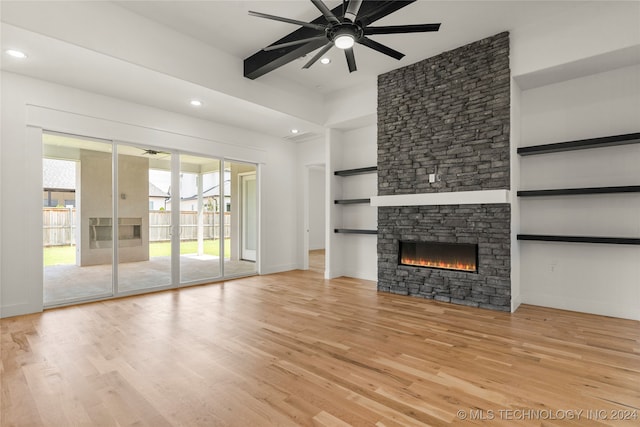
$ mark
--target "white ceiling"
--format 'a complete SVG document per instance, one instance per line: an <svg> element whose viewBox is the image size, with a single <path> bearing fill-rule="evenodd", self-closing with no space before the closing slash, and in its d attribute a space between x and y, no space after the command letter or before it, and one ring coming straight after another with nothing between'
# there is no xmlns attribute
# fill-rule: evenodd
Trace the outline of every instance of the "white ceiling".
<svg viewBox="0 0 640 427"><path fill-rule="evenodd" d="M568 23L580 21L582 13L596 3L588 1L486 1L478 0L456 1L438 1L420 0L378 21L375 25L395 25L442 22L440 32L371 36L378 41L406 54L401 62L360 45L354 48L359 71L349 74L342 52L334 48L328 53L333 62L327 66L317 63L310 70L303 70L304 57L253 81L241 78L241 60L296 29L295 25L248 16L250 10L307 21L320 17L320 13L309 0L261 1L183 0L105 2L124 19L118 21L123 27L132 21L125 14L182 35L180 42L193 45L200 43L212 52L221 51L217 64L232 62L225 70L239 73L238 81L229 82L229 90L214 85L190 72L195 67L204 67L203 74L216 75L216 58L207 57L182 68L160 69L157 63L150 63L148 52L134 50L138 46L144 46L146 33L126 46L118 46L117 32L134 35L137 28L113 28L112 46L97 45L98 34L93 37L104 2L88 2L74 8L74 31L65 32L58 20L65 17L64 2L40 4L2 0L2 49L17 47L29 50L29 60L20 62L3 56L2 69L167 110L281 137L291 137L288 130L294 127L303 131L298 140L321 134L325 117L296 115L306 92L322 102L323 96L344 92L353 87L374 89L379 74L407 65L500 32L526 30L540 26L543 21L560 17ZM295 93L288 108L280 108L252 96L260 90L269 95L268 87L273 87L273 94ZM200 110L190 107L186 101L194 97L202 98L206 106ZM58 16L51 18L52 7L61 9ZM330 8L337 6L339 1L326 1ZM161 57L163 50L176 47L157 46Z"/></svg>
<svg viewBox="0 0 640 427"><path fill-rule="evenodd" d="M399 61L362 46L354 47L358 71L349 74L343 52L335 48L326 55L333 61L328 65L316 63L310 70L301 68L308 61L302 58L280 68L272 73L320 92L326 93L376 81L377 75L404 66L503 31L520 29L527 26L536 26L547 17L560 14L567 15L568 20L579 17L579 9L591 2L569 1L487 1L475 0L459 1L455 0L441 1L419 0L376 22L375 25L392 25L434 23L443 23L438 33L395 34L370 37L407 55ZM308 22L320 16L319 12L309 0L261 1L131 1L117 2L124 8L223 50L236 57L244 59L300 27L295 25L249 16L247 11L252 10ZM325 1L332 8L339 5L340 1Z"/></svg>

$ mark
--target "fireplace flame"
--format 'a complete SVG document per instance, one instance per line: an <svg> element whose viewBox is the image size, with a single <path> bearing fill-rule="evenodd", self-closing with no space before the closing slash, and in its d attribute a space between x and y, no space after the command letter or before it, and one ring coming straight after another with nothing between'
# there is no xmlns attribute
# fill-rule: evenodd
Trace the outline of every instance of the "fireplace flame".
<svg viewBox="0 0 640 427"><path fill-rule="evenodd" d="M454 260L448 262L440 260L434 259L415 259L408 257L401 257L401 264L413 266L426 267L466 271L473 272L477 271L476 263L470 263Z"/></svg>

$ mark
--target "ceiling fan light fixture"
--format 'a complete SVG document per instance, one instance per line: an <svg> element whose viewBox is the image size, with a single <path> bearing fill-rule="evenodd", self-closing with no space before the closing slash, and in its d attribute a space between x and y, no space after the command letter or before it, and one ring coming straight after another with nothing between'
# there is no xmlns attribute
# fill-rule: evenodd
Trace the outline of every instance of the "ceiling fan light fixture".
<svg viewBox="0 0 640 427"><path fill-rule="evenodd" d="M354 37L350 34L341 34L336 37L333 41L335 46L340 49L347 49L352 47L355 43L355 41Z"/></svg>

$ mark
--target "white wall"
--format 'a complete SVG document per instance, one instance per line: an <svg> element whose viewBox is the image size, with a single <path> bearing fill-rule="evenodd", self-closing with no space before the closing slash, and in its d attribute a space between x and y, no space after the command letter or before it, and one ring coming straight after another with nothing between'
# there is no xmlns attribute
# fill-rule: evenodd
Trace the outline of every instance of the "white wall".
<svg viewBox="0 0 640 427"><path fill-rule="evenodd" d="M260 272L264 274L296 268L296 151L294 143L244 130L176 114L9 73L2 72L1 201L2 205L1 242L1 316L7 316L42 311L42 236L41 228L42 156L41 129L45 129L114 140L119 142L145 144L167 149L178 149L202 155L225 156L230 159L261 164L261 245Z"/></svg>
<svg viewBox="0 0 640 427"><path fill-rule="evenodd" d="M40 34L97 52L171 76L241 99L314 122L322 115L322 95L291 82L270 76L260 79L250 80L243 77L243 64L242 59L123 8L112 2L75 1L57 2L17 2L1 2L3 22Z"/></svg>
<svg viewBox="0 0 640 427"><path fill-rule="evenodd" d="M531 242L521 242L520 249L522 302L532 304L640 320L640 246L623 245ZM521 145L525 146L636 132L640 131L640 66L636 65L523 91L521 98ZM520 232L526 234L551 234L640 238L640 195L622 194L524 198L520 200ZM634 185L640 182L640 144L522 157L520 161L520 190Z"/></svg>
<svg viewBox="0 0 640 427"><path fill-rule="evenodd" d="M511 32L512 46L511 53L511 71L513 76L519 76L552 70L557 75L564 71L558 67L565 67L569 64L635 46L640 45L640 27L638 23L640 15L640 3L623 1L593 2L575 11L570 10L565 14L549 16L543 21L538 21L517 31ZM587 64L582 62L581 67L585 68ZM580 69L574 71L580 74Z"/></svg>

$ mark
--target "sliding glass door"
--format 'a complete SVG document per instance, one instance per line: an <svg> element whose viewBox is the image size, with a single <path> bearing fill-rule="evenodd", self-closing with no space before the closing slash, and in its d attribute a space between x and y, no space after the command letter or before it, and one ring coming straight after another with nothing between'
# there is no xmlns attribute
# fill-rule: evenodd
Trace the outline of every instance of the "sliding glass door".
<svg viewBox="0 0 640 427"><path fill-rule="evenodd" d="M224 273L226 277L254 274L257 272L258 224L257 170L256 165L247 163L227 161L225 165L225 173L229 176L230 190L230 196L227 204L229 231L230 236L228 244L229 250L225 251L224 264Z"/></svg>
<svg viewBox="0 0 640 427"><path fill-rule="evenodd" d="M220 160L207 157L188 155L180 155L180 228L179 232L180 246L180 282L185 284L194 283L218 279L222 276L221 263L221 256L224 252L224 245L227 235L223 233L221 228L228 188L224 175L220 169Z"/></svg>
<svg viewBox="0 0 640 427"><path fill-rule="evenodd" d="M154 149L141 148L119 144L117 150L118 198L117 202L118 224L118 292L121 293L161 287L168 287L172 286L171 261L171 209L169 192L171 180L171 153Z"/></svg>
<svg viewBox="0 0 640 427"><path fill-rule="evenodd" d="M159 289L211 282L224 278L256 274L258 255L258 186L256 165L126 144L50 132L43 135L43 194L44 304L50 306L138 293L151 289Z"/></svg>
<svg viewBox="0 0 640 427"><path fill-rule="evenodd" d="M114 225L112 211L113 203L112 146L111 142L54 133L43 133L43 211L44 305L62 304L79 300L105 298L113 295L113 235Z"/></svg>
<svg viewBox="0 0 640 427"><path fill-rule="evenodd" d="M241 238L242 244L241 255L241 259L256 262L257 242L257 208L256 177L255 173L246 174L240 175L240 188L242 208L241 209Z"/></svg>

